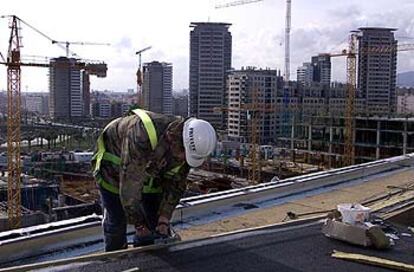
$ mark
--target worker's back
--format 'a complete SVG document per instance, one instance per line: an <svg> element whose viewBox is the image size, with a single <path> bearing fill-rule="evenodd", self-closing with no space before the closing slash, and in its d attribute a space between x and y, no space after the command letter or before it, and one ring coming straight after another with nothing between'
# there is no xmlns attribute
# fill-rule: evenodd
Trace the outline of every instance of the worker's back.
<svg viewBox="0 0 414 272"><path fill-rule="evenodd" d="M106 151L118 157L122 157L122 152L130 152L130 150L139 151L140 158L133 158L136 160L138 159L142 164L146 164L153 158L157 157L157 153L163 153L164 149L170 147L162 146L166 144L162 139L165 131L172 122L182 120L182 118L169 115L165 115L151 112L147 112L154 125L158 141L157 147L155 151L152 150L151 144L146 130L139 116L134 114L119 118L108 124L103 133L103 143L104 141ZM102 160L100 170L100 174L105 181L118 187L119 185L119 166L115 165L109 161L105 160ZM125 146L125 139L128 138L128 147ZM94 161L91 169L95 169Z"/></svg>

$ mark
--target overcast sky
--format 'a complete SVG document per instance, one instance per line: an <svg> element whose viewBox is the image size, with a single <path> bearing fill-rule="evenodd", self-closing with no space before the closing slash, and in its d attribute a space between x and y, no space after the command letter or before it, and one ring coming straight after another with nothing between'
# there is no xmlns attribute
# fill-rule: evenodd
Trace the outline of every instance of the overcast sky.
<svg viewBox="0 0 414 272"><path fill-rule="evenodd" d="M237 69L243 66L270 67L284 70L284 48L285 0L268 0L241 6L219 9L214 9L215 4L233 1L211 0L133 0L129 1L123 0L75 0L67 1L45 0L14 0L2 2L1 15L15 14L27 22L56 40L111 43L111 46L85 46L73 45L70 49L83 58L102 60L108 64L108 77L103 79L91 78L92 89L122 91L136 87L136 72L139 60L134 52L151 44L152 49L143 54L143 62L155 60L173 63L174 83L174 90L188 89L189 43L190 22L224 22L233 24L230 28L233 38L232 66ZM325 52L339 52L345 48L349 31L362 26L377 26L398 27L396 35L401 43L414 43L414 0L349 0L343 1L321 0L292 0L291 65L291 78L296 78L296 69L303 62L309 61L312 55ZM22 24L23 47L21 50L23 55L32 55L54 57L66 54L63 50ZM24 68L22 70L22 91L48 91L47 68ZM405 52L398 55L398 71L414 70L414 52ZM2 54L6 56L9 36L8 19L0 19L0 49ZM345 59L339 58L333 61L333 79L343 81L345 77ZM0 67L0 89L6 89L6 68Z"/></svg>

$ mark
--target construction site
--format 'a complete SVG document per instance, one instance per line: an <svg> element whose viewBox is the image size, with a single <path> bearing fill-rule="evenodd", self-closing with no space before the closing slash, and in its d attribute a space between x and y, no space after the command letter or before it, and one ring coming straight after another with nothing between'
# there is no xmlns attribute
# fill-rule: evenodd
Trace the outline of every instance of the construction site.
<svg viewBox="0 0 414 272"><path fill-rule="evenodd" d="M87 119L78 112L90 111L90 76L105 78L109 69L104 61L83 59L71 50L70 45L109 46L105 43L57 41L17 16L8 16L10 33L7 56L0 54L1 64L7 66L7 113L0 120L0 271L302 271L414 271L414 117L398 115L391 102L397 100L393 96L374 105L362 83L368 59L395 58L399 52L414 50L414 44L398 44L393 40L386 46L364 45L366 33L379 31L384 37L396 30L389 28L362 28L349 34L347 48L337 53L319 53L318 59L341 57L346 58L346 83L310 84L290 80L290 60L291 0L286 0L284 71L251 67L232 69L226 75L225 104L209 107L209 114L222 122L220 127L216 126L217 144L201 166L190 170L186 178L186 188L168 223L175 236L153 241L151 245L135 246L136 226L127 225L127 246L123 249L104 252L102 186L96 183L96 170L91 168L93 159L99 151L99 139L110 119ZM67 74L84 84L74 91L85 100L74 109L69 106L78 100L50 93L52 119L23 111L21 103L21 69L25 67L48 68L50 86L59 86ZM67 56L26 58L22 54L21 27L33 30L54 45L64 50ZM131 95L139 108L144 108L151 97L143 91L148 66L142 67L142 54L153 47L149 46L138 51L137 92ZM216 10L263 1L259 0L243 0L216 5ZM227 29L229 24L213 24L213 30L218 26ZM191 23L192 28L209 23ZM64 111L69 112L70 119L65 118Z"/></svg>

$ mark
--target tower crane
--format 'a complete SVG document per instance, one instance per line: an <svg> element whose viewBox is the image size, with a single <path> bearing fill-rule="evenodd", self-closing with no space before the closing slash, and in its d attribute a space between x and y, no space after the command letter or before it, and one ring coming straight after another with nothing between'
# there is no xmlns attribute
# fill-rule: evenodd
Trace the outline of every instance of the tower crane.
<svg viewBox="0 0 414 272"><path fill-rule="evenodd" d="M20 188L21 170L20 147L20 143L21 93L21 72L20 49L22 45L21 42L21 38L19 33L20 23L16 16L11 16L11 20L9 26L11 30L6 64L7 68L7 95L8 99L7 122L7 146L8 174L7 178L8 184L8 217L10 229L20 227L21 223L21 192Z"/></svg>
<svg viewBox="0 0 414 272"><path fill-rule="evenodd" d="M219 4L215 6L216 9L223 8L225 8L233 6L237 6L247 4L263 1L264 0L240 0L236 1L227 3Z"/></svg>
<svg viewBox="0 0 414 272"><path fill-rule="evenodd" d="M282 101L283 105L281 113L282 117L282 135L286 136L288 132L288 124L290 119L289 110L288 111L290 100L290 90L289 86L290 74L290 43L291 21L291 6L292 0L286 0L286 6L285 29L285 41L284 64L284 76L283 97ZM218 5L215 6L215 8L223 8L242 5L263 1L261 0L239 0L237 1L231 2Z"/></svg>
<svg viewBox="0 0 414 272"><path fill-rule="evenodd" d="M284 73L285 81L289 83L290 77L290 41L291 21L291 0L287 0L286 3L286 9L285 36L285 69Z"/></svg>
<svg viewBox="0 0 414 272"><path fill-rule="evenodd" d="M355 103L357 80L357 58L358 54L374 54L383 53L388 54L397 51L407 51L414 50L414 44L403 44L386 46L376 47L370 47L360 48L357 53L357 32L355 31L350 32L348 48L339 53L326 54L331 57L337 57L346 56L347 60L346 64L347 84L346 109L345 112L345 135L344 158L344 163L347 165L352 165L355 161L355 123L354 119L355 115Z"/></svg>
<svg viewBox="0 0 414 272"><path fill-rule="evenodd" d="M239 111L240 112L246 112L250 121L250 145L249 156L251 165L248 171L248 179L252 184L256 184L260 182L261 171L260 160L260 151L259 147L260 141L260 134L261 134L259 122L260 122L260 115L263 113L274 113L276 110L268 105L262 104L264 103L259 103L258 98L259 97L257 88L251 93L251 103L247 103L241 104L239 108L229 107L215 107L213 110L216 112L222 111L231 112Z"/></svg>
<svg viewBox="0 0 414 272"><path fill-rule="evenodd" d="M289 86L290 76L290 42L291 20L291 0L286 0L286 7L285 30L285 64L284 75L283 98L283 108L282 117L283 123L282 127L283 129L282 135L285 136L288 132L288 125L290 118L288 109L290 101L290 90Z"/></svg>
<svg viewBox="0 0 414 272"><path fill-rule="evenodd" d="M141 87L143 82L142 63L142 58L141 54L146 51L152 48L152 46L149 46L137 51L136 54L137 55L139 56L139 62L138 69L136 74L137 78L137 87L138 105L141 107L143 107L144 103L144 99L142 89Z"/></svg>
<svg viewBox="0 0 414 272"><path fill-rule="evenodd" d="M344 157L346 165L353 165L355 160L355 147L354 143L355 127L354 119L355 113L355 107L356 85L356 70L356 35L353 31L349 38L349 49L347 55L346 70L347 68L347 97L346 101L345 124L345 138Z"/></svg>
<svg viewBox="0 0 414 272"><path fill-rule="evenodd" d="M291 20L291 6L292 0L286 0L286 7L285 28L285 54L284 58L285 60L285 64L284 77L286 82L288 82L290 78L290 42ZM216 5L215 8L217 9L230 7L260 2L264 0L238 0L236 1L230 2Z"/></svg>
<svg viewBox="0 0 414 272"><path fill-rule="evenodd" d="M262 113L274 113L276 110L258 101L258 91L259 90L255 89L252 94L251 103L242 105L241 109L245 110L249 113L250 117L251 135L251 147L249 151L249 155L251 162L251 166L248 172L248 178L253 184L257 184L261 181L261 177L260 148L259 149L261 131L259 121Z"/></svg>
<svg viewBox="0 0 414 272"><path fill-rule="evenodd" d="M69 46L72 45L98 45L109 46L112 44L108 43L104 43L86 42L76 42L70 41L72 42L67 41L63 41L51 40L52 44L61 44L65 45L66 53L66 57L68 58L71 56L69 55L76 56L78 55L74 53L69 50Z"/></svg>
<svg viewBox="0 0 414 272"><path fill-rule="evenodd" d="M283 97L282 120L286 126L282 126L285 134L287 129L287 124L289 119L289 115L288 111L290 99L289 89L290 69L290 42L291 20L291 4L292 0L286 0L285 37L285 58L284 56L285 64L284 76ZM275 109L264 109L257 102L256 98L254 98L257 94L253 96L253 103L249 106L245 105L245 109L250 107L252 111L251 127L252 129L252 147L250 155L252 162L252 166L249 172L249 179L253 181L253 183L260 179L260 170L257 161L256 157L258 153L257 146L257 142L258 140L257 135L261 133L258 132L259 128L257 126L257 116L260 112L264 112L269 111L275 112ZM216 9L242 5L263 1L264 0L239 0L214 6Z"/></svg>
<svg viewBox="0 0 414 272"><path fill-rule="evenodd" d="M77 54L70 50L69 46L72 44L79 45L103 45L110 46L110 44L108 43L102 43L82 42L76 42L62 41L58 41L52 38L36 28L22 19L18 17L17 17L19 22L23 23L23 24L39 34L40 35L49 40L52 44L56 44L57 45L66 51L66 57L73 56L77 56ZM6 16L1 16L4 17L8 17Z"/></svg>
<svg viewBox="0 0 414 272"><path fill-rule="evenodd" d="M9 226L11 229L21 227L21 177L20 138L21 112L21 66L42 67L50 67L51 63L39 62L22 62L20 49L22 46L20 31L21 22L50 40L50 38L41 32L18 17L14 15L2 16L0 18L10 18L9 28L11 29L9 41L7 58L5 60L3 55L0 56L2 60L0 63L7 66L7 134L7 150L8 174L7 178L8 186L8 216ZM106 64L102 62L88 62L79 60L73 66L88 70L99 77L106 76Z"/></svg>

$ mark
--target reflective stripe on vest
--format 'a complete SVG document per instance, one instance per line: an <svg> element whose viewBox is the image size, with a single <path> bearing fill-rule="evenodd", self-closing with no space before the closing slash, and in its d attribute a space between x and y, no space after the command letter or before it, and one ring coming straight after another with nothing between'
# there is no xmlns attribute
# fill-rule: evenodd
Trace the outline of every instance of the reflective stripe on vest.
<svg viewBox="0 0 414 272"><path fill-rule="evenodd" d="M160 186L156 187L154 187L153 180L154 182L154 178L152 176L150 179L149 177L148 183L144 183L143 192L144 193L162 193L162 189ZM181 168L184 164L181 164L177 166L166 172L163 177L169 179L167 178L171 178L179 172Z"/></svg>
<svg viewBox="0 0 414 272"><path fill-rule="evenodd" d="M94 174L97 175L99 171L101 164L101 160L106 160L110 161L115 164L118 165L120 164L120 158L110 153L106 152L105 143L104 145L103 135L107 128L118 120L120 118L117 118L109 123L104 129L103 131L98 138L97 145L98 146L97 153L93 156L92 160L96 161L95 165Z"/></svg>
<svg viewBox="0 0 414 272"><path fill-rule="evenodd" d="M98 148L97 152L93 158L96 162L95 166L94 173L97 177L97 183L105 189L115 194L119 194L119 188L106 181L98 174L101 164L101 160L105 160L119 166L121 163L121 159L120 157L106 151L105 144L104 145L103 135L107 128L117 120L118 120L119 118L112 121L106 126L101 134L98 139ZM146 131L151 145L152 150L155 150L158 140L156 132L155 127L150 117L146 111L141 109L136 109L131 111L138 116L141 120ZM154 180L152 176L144 185L143 189L143 193L162 193L162 187L154 187L153 180ZM165 178L171 178L178 173L181 168L184 165L182 164L166 172L164 175Z"/></svg>
<svg viewBox="0 0 414 272"><path fill-rule="evenodd" d="M107 182L99 175L97 175L96 180L97 178L97 183L104 189L110 192L115 194L119 194L119 189L118 187L111 184L112 183Z"/></svg>
<svg viewBox="0 0 414 272"><path fill-rule="evenodd" d="M108 161L116 165L121 165L121 159L120 157L106 151L105 144L104 145L103 135L106 130L110 126L120 118L117 118L109 123L104 129L100 136L98 138L98 143L97 141L98 148L97 152L93 158L96 162L94 171L96 174L99 170L101 165L101 161L104 160ZM156 133L154 125L151 119L145 110L137 109L132 112L139 116L147 132L148 137L152 148L154 150L158 142Z"/></svg>
<svg viewBox="0 0 414 272"><path fill-rule="evenodd" d="M136 110L132 110L132 112L139 116L145 128L151 144L152 150L155 150L158 140L156 132L155 127L150 117L147 113L146 111L139 109L134 109Z"/></svg>

